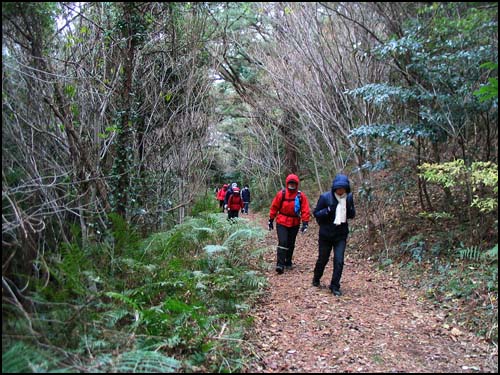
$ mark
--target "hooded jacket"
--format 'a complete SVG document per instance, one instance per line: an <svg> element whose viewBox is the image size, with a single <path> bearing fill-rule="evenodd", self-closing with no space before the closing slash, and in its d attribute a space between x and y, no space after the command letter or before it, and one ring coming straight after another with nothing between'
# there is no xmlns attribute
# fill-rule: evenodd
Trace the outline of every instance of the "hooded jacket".
<svg viewBox="0 0 500 375"><path fill-rule="evenodd" d="M238 211L242 209L244 206L243 201L240 195L239 188L238 190L234 189L232 194L231 195L228 199L228 210L234 211Z"/></svg>
<svg viewBox="0 0 500 375"><path fill-rule="evenodd" d="M275 196L271 205L269 215L270 219L276 219L276 223L288 227L292 227L299 226L301 221L305 222L309 222L310 216L310 211L308 199L304 192L301 192L301 215L300 217L295 214L295 197L297 196L300 181L297 175L291 174L286 177L285 198L283 202L282 201L283 195L281 189ZM297 184L297 188L293 190L288 189L288 185L290 181L295 181Z"/></svg>
<svg viewBox="0 0 500 375"><path fill-rule="evenodd" d="M319 233L320 237L322 236L331 238L339 236L346 237L349 232L348 223L346 222L338 226L334 224L336 208L338 203L334 193L337 188L345 188L347 193L346 206L347 204L347 219L355 219L355 209L349 181L347 176L342 174L337 174L332 183L331 191L323 193L319 198L314 212L314 216L320 226ZM327 208L331 204L330 210Z"/></svg>
<svg viewBox="0 0 500 375"><path fill-rule="evenodd" d="M217 199L220 201L223 201L225 197L226 191L227 193L227 188L228 188L226 184L224 184L224 186L219 191L217 195Z"/></svg>

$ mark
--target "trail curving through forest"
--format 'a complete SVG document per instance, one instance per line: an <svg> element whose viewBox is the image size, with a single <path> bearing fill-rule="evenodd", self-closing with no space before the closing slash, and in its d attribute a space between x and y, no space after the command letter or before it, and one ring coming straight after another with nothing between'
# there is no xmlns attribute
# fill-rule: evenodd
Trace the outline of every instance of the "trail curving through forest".
<svg viewBox="0 0 500 375"><path fill-rule="evenodd" d="M328 287L332 272L332 260L328 263L319 288L312 286L312 276L317 254L317 241L318 227L312 219L308 232L298 235L294 257L295 268L278 276L274 270L277 240L276 231L269 232L264 241L269 248L264 257L269 264L267 275L269 280L268 290L251 314L255 318L254 328L248 339L256 358L246 372L453 372L498 372L498 349L484 340L458 326L451 326L445 323L445 311L440 310L418 295L416 291L403 288L399 282L396 270L379 270L363 251L359 238L351 234L348 241L341 285L343 296L337 298L331 294ZM267 217L251 213L249 219L267 229Z"/></svg>

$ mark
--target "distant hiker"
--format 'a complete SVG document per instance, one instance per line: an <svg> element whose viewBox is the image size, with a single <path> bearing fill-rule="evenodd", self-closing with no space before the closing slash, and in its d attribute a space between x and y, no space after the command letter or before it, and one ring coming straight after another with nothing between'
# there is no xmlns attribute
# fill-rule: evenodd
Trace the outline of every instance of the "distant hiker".
<svg viewBox="0 0 500 375"><path fill-rule="evenodd" d="M234 188L238 187L236 182L233 182L228 188L225 194L224 203L224 208L228 209L227 208L228 202L229 197L231 196Z"/></svg>
<svg viewBox="0 0 500 375"><path fill-rule="evenodd" d="M228 184L224 184L217 194L217 199L219 202L219 208L220 208L223 213L224 211L224 203L225 195L227 191L228 187Z"/></svg>
<svg viewBox="0 0 500 375"><path fill-rule="evenodd" d="M286 188L277 193L272 202L270 209L268 225L270 231L274 229L273 224L274 219L277 217L277 223L276 228L279 242L277 248L277 255L276 272L281 275L285 269L291 269L293 265L292 260L295 244L301 221L302 225L301 231L306 232L310 216L309 202L305 194L298 189L299 181L298 175L291 174L286 177Z"/></svg>
<svg viewBox="0 0 500 375"><path fill-rule="evenodd" d="M342 174L337 174L332 183L331 191L321 194L314 211L314 215L320 227L319 232L319 249L318 258L314 270L314 274L312 284L315 286L320 286L320 280L323 274L325 267L329 260L332 248L334 249L333 268L333 273L329 288L334 295L339 296L342 294L340 290L340 282L342 274L344 262L344 254L349 231L347 219L354 219L355 215L355 210L353 196L351 192L349 180L347 176Z"/></svg>
<svg viewBox="0 0 500 375"><path fill-rule="evenodd" d="M250 201L250 191L248 185L245 185L241 192L241 196L244 203L244 206L242 210L242 213L248 214L248 210Z"/></svg>
<svg viewBox="0 0 500 375"><path fill-rule="evenodd" d="M243 201L240 195L240 190L237 186L233 188L233 192L231 195L228 199L228 220L233 219L231 218L236 218L239 216L239 212L243 207Z"/></svg>

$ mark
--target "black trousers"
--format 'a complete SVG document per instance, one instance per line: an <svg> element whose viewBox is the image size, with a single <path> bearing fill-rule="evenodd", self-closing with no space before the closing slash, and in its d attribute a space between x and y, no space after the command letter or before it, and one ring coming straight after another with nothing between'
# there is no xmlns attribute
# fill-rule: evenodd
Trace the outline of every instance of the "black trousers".
<svg viewBox="0 0 500 375"><path fill-rule="evenodd" d="M319 281L323 274L325 267L329 260L332 249L334 250L333 265L333 273L329 288L340 288L340 284L344 263L344 256L347 238L345 236L334 238L320 237L318 242L319 246L318 258L314 270L314 281Z"/></svg>
<svg viewBox="0 0 500 375"><path fill-rule="evenodd" d="M300 226L291 227L287 227L277 223L276 227L278 236L277 258L277 262L275 266L283 268L286 266L292 266L292 259L295 246L296 239Z"/></svg>
<svg viewBox="0 0 500 375"><path fill-rule="evenodd" d="M228 210L228 220L232 218L236 218L239 217L239 210Z"/></svg>

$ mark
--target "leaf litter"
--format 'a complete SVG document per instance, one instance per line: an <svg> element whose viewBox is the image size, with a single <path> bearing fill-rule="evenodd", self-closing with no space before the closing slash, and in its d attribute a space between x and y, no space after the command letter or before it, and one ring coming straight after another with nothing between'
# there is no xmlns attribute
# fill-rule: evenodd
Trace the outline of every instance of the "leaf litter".
<svg viewBox="0 0 500 375"><path fill-rule="evenodd" d="M356 243L355 235L350 234L346 251L344 268L341 283L342 297L332 296L328 288L332 273L333 262L331 258L325 270L319 288L312 286L312 277L317 255L317 240L318 226L311 221L308 232L298 234L294 254L294 268L279 276L274 270L277 239L276 231L269 232L265 240L269 250L263 255L269 266L267 273L269 283L265 294L250 313L254 320L254 327L246 339L254 358L244 371L273 373L286 372L322 373L333 372L498 372L498 348L463 328L442 323L446 312L427 302L414 290L406 289L399 283L397 269L391 268L389 272L377 269L376 264ZM249 214L250 218L266 227L267 221L264 216Z"/></svg>

